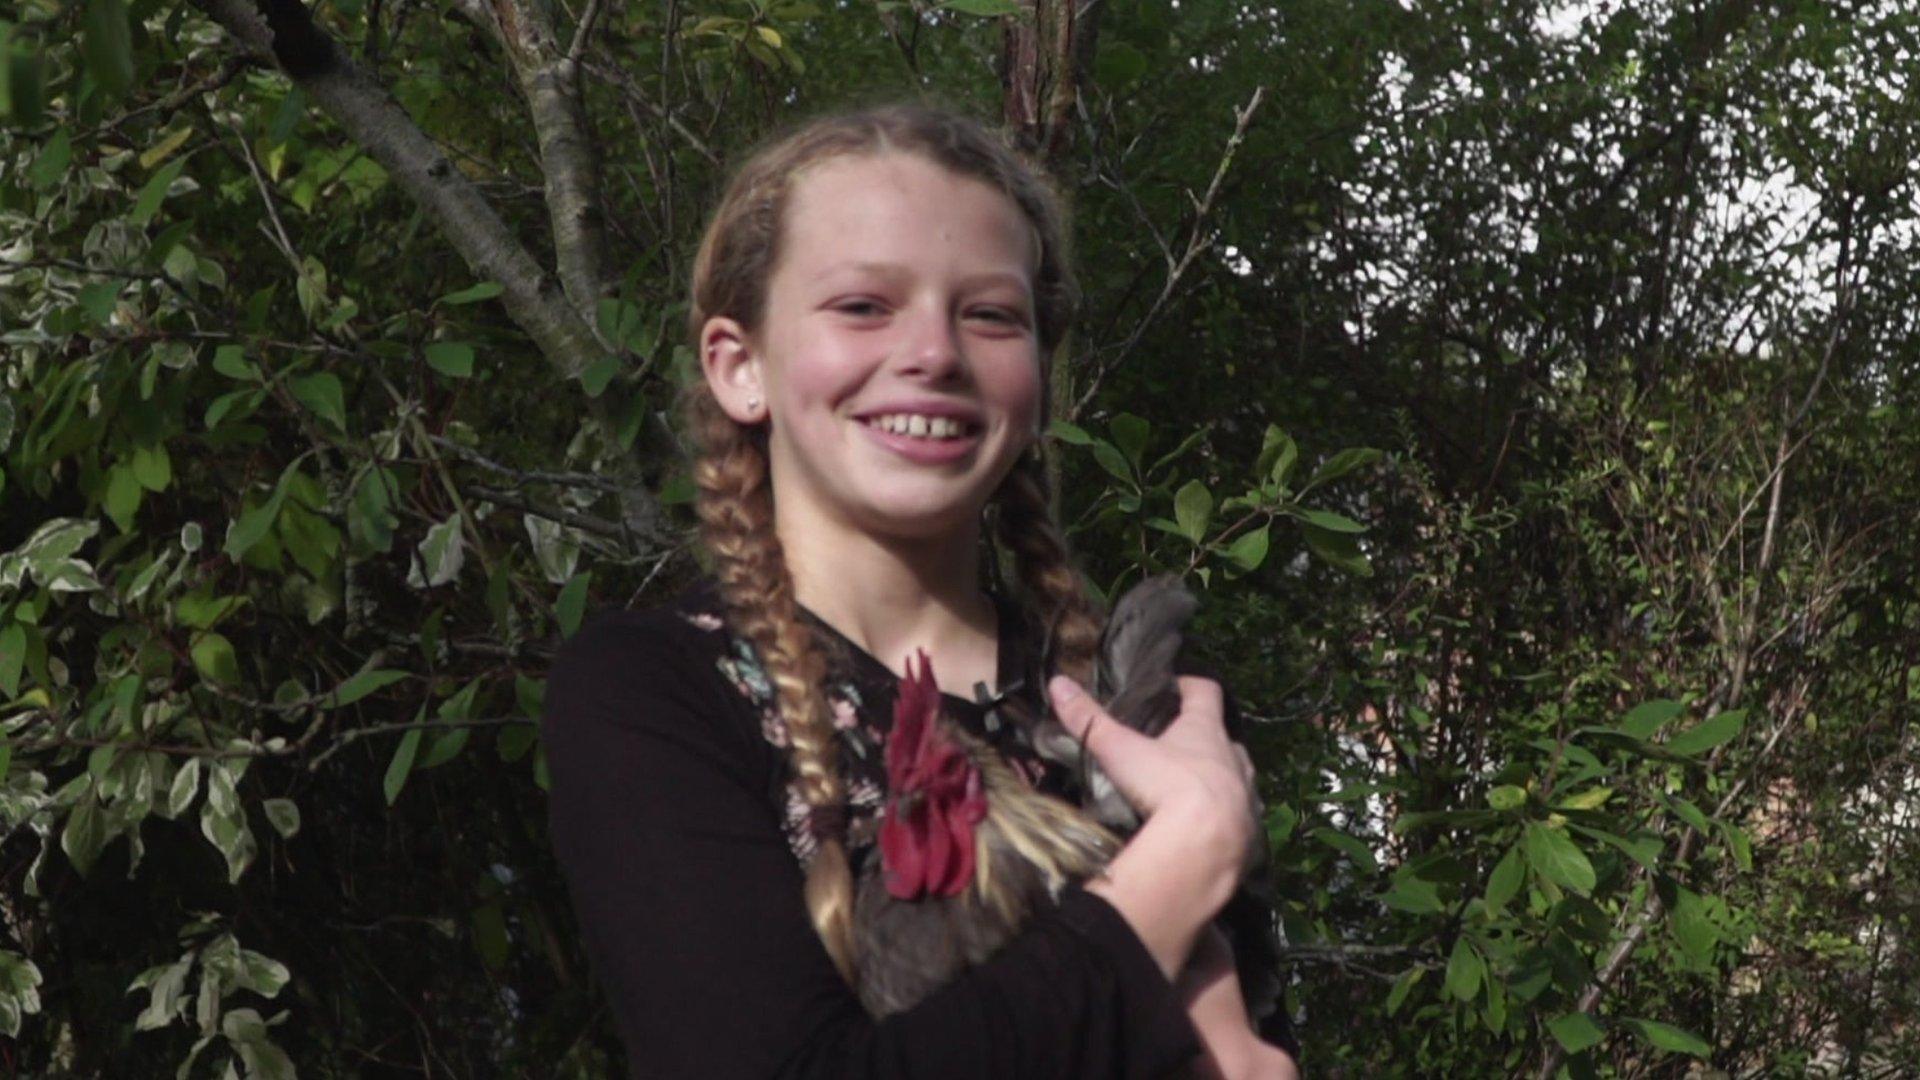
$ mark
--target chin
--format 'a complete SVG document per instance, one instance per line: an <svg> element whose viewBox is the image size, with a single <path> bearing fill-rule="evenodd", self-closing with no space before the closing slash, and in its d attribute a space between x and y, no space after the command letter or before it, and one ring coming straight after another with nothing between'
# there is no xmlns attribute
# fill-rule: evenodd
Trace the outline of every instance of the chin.
<svg viewBox="0 0 1920 1080"><path fill-rule="evenodd" d="M862 525L875 534L903 540L929 540L948 535L976 521L984 504L984 500L924 502L911 500L902 500L895 502L881 502L869 506Z"/></svg>

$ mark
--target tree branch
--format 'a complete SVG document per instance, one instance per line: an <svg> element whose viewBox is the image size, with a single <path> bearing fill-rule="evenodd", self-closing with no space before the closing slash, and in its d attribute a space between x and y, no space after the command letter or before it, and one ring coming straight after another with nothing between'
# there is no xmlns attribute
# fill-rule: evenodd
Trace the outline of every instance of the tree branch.
<svg viewBox="0 0 1920 1080"><path fill-rule="evenodd" d="M580 91L580 53L591 34L600 4L591 3L577 26L572 45L563 50L546 8L526 0L491 0L495 27L528 103L540 151L557 265L566 293L582 316L591 319L596 303L605 292L605 227L598 162Z"/></svg>
<svg viewBox="0 0 1920 1080"><path fill-rule="evenodd" d="M611 350L599 338L587 315L598 295L600 240L597 187L582 162L591 160L575 110L578 103L563 90L568 78L578 78L575 66L535 74L536 121L547 161L549 204L567 285L563 287L529 252L475 186L397 104L381 84L317 26L300 0L193 0L257 59L273 61L421 207L478 278L500 283L505 310L563 376L572 381ZM630 461L620 474L623 519L651 544L672 542L662 510ZM600 399L589 399L588 408L611 445L617 430ZM570 303L566 289L573 289L585 304ZM503 40L514 37L501 27Z"/></svg>
<svg viewBox="0 0 1920 1080"><path fill-rule="evenodd" d="M560 295L553 278L538 264L472 184L419 129L378 82L313 23L301 0L195 0L196 4L258 58L271 59L423 208L477 276L501 283L503 306L548 358L573 378L605 352L588 323Z"/></svg>
<svg viewBox="0 0 1920 1080"><path fill-rule="evenodd" d="M1204 197L1194 201L1196 213L1190 231L1186 249L1178 260L1170 265L1167 278L1147 312L1109 359L1100 365L1064 418L1070 422L1076 420L1095 395L1104 379L1132 351L1153 321L1171 298L1181 278L1196 256L1210 245L1204 237L1205 224L1237 149L1244 141L1247 130L1263 99L1265 86L1258 86L1244 109L1236 109L1236 127L1225 148Z"/></svg>

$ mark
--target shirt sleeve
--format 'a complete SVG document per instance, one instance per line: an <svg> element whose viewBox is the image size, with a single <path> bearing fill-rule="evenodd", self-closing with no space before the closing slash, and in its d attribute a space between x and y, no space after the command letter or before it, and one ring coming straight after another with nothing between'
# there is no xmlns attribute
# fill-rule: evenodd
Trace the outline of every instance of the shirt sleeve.
<svg viewBox="0 0 1920 1080"><path fill-rule="evenodd" d="M676 626L671 612L596 617L565 644L550 673L542 733L550 774L550 832L594 971L608 999L635 1077L766 1078L1050 1078L1142 1080L1175 1074L1200 1052L1200 1042L1173 988L1130 925L1104 898L1075 887L998 953L911 1009L875 1022L841 978L813 929L802 898L802 876L768 800L765 771L755 769L751 734L726 711L726 681Z"/></svg>

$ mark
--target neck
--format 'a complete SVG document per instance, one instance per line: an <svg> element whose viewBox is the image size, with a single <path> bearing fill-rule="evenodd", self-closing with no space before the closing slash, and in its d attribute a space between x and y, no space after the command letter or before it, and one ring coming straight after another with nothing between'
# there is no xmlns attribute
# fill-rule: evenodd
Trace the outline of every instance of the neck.
<svg viewBox="0 0 1920 1080"><path fill-rule="evenodd" d="M775 520L797 601L899 675L903 658L919 647L939 656L958 643L996 634L996 614L990 599L982 592L978 567L979 523L976 517L966 527L929 538L888 537L810 515L800 508L790 509L776 499Z"/></svg>

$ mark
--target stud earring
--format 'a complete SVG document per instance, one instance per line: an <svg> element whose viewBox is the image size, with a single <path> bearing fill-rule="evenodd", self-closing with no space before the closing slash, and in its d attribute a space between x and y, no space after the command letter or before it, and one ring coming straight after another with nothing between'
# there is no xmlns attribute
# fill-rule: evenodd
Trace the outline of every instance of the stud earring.
<svg viewBox="0 0 1920 1080"><path fill-rule="evenodd" d="M758 410L760 403L759 398L750 396L747 400L746 405L749 410Z"/></svg>

